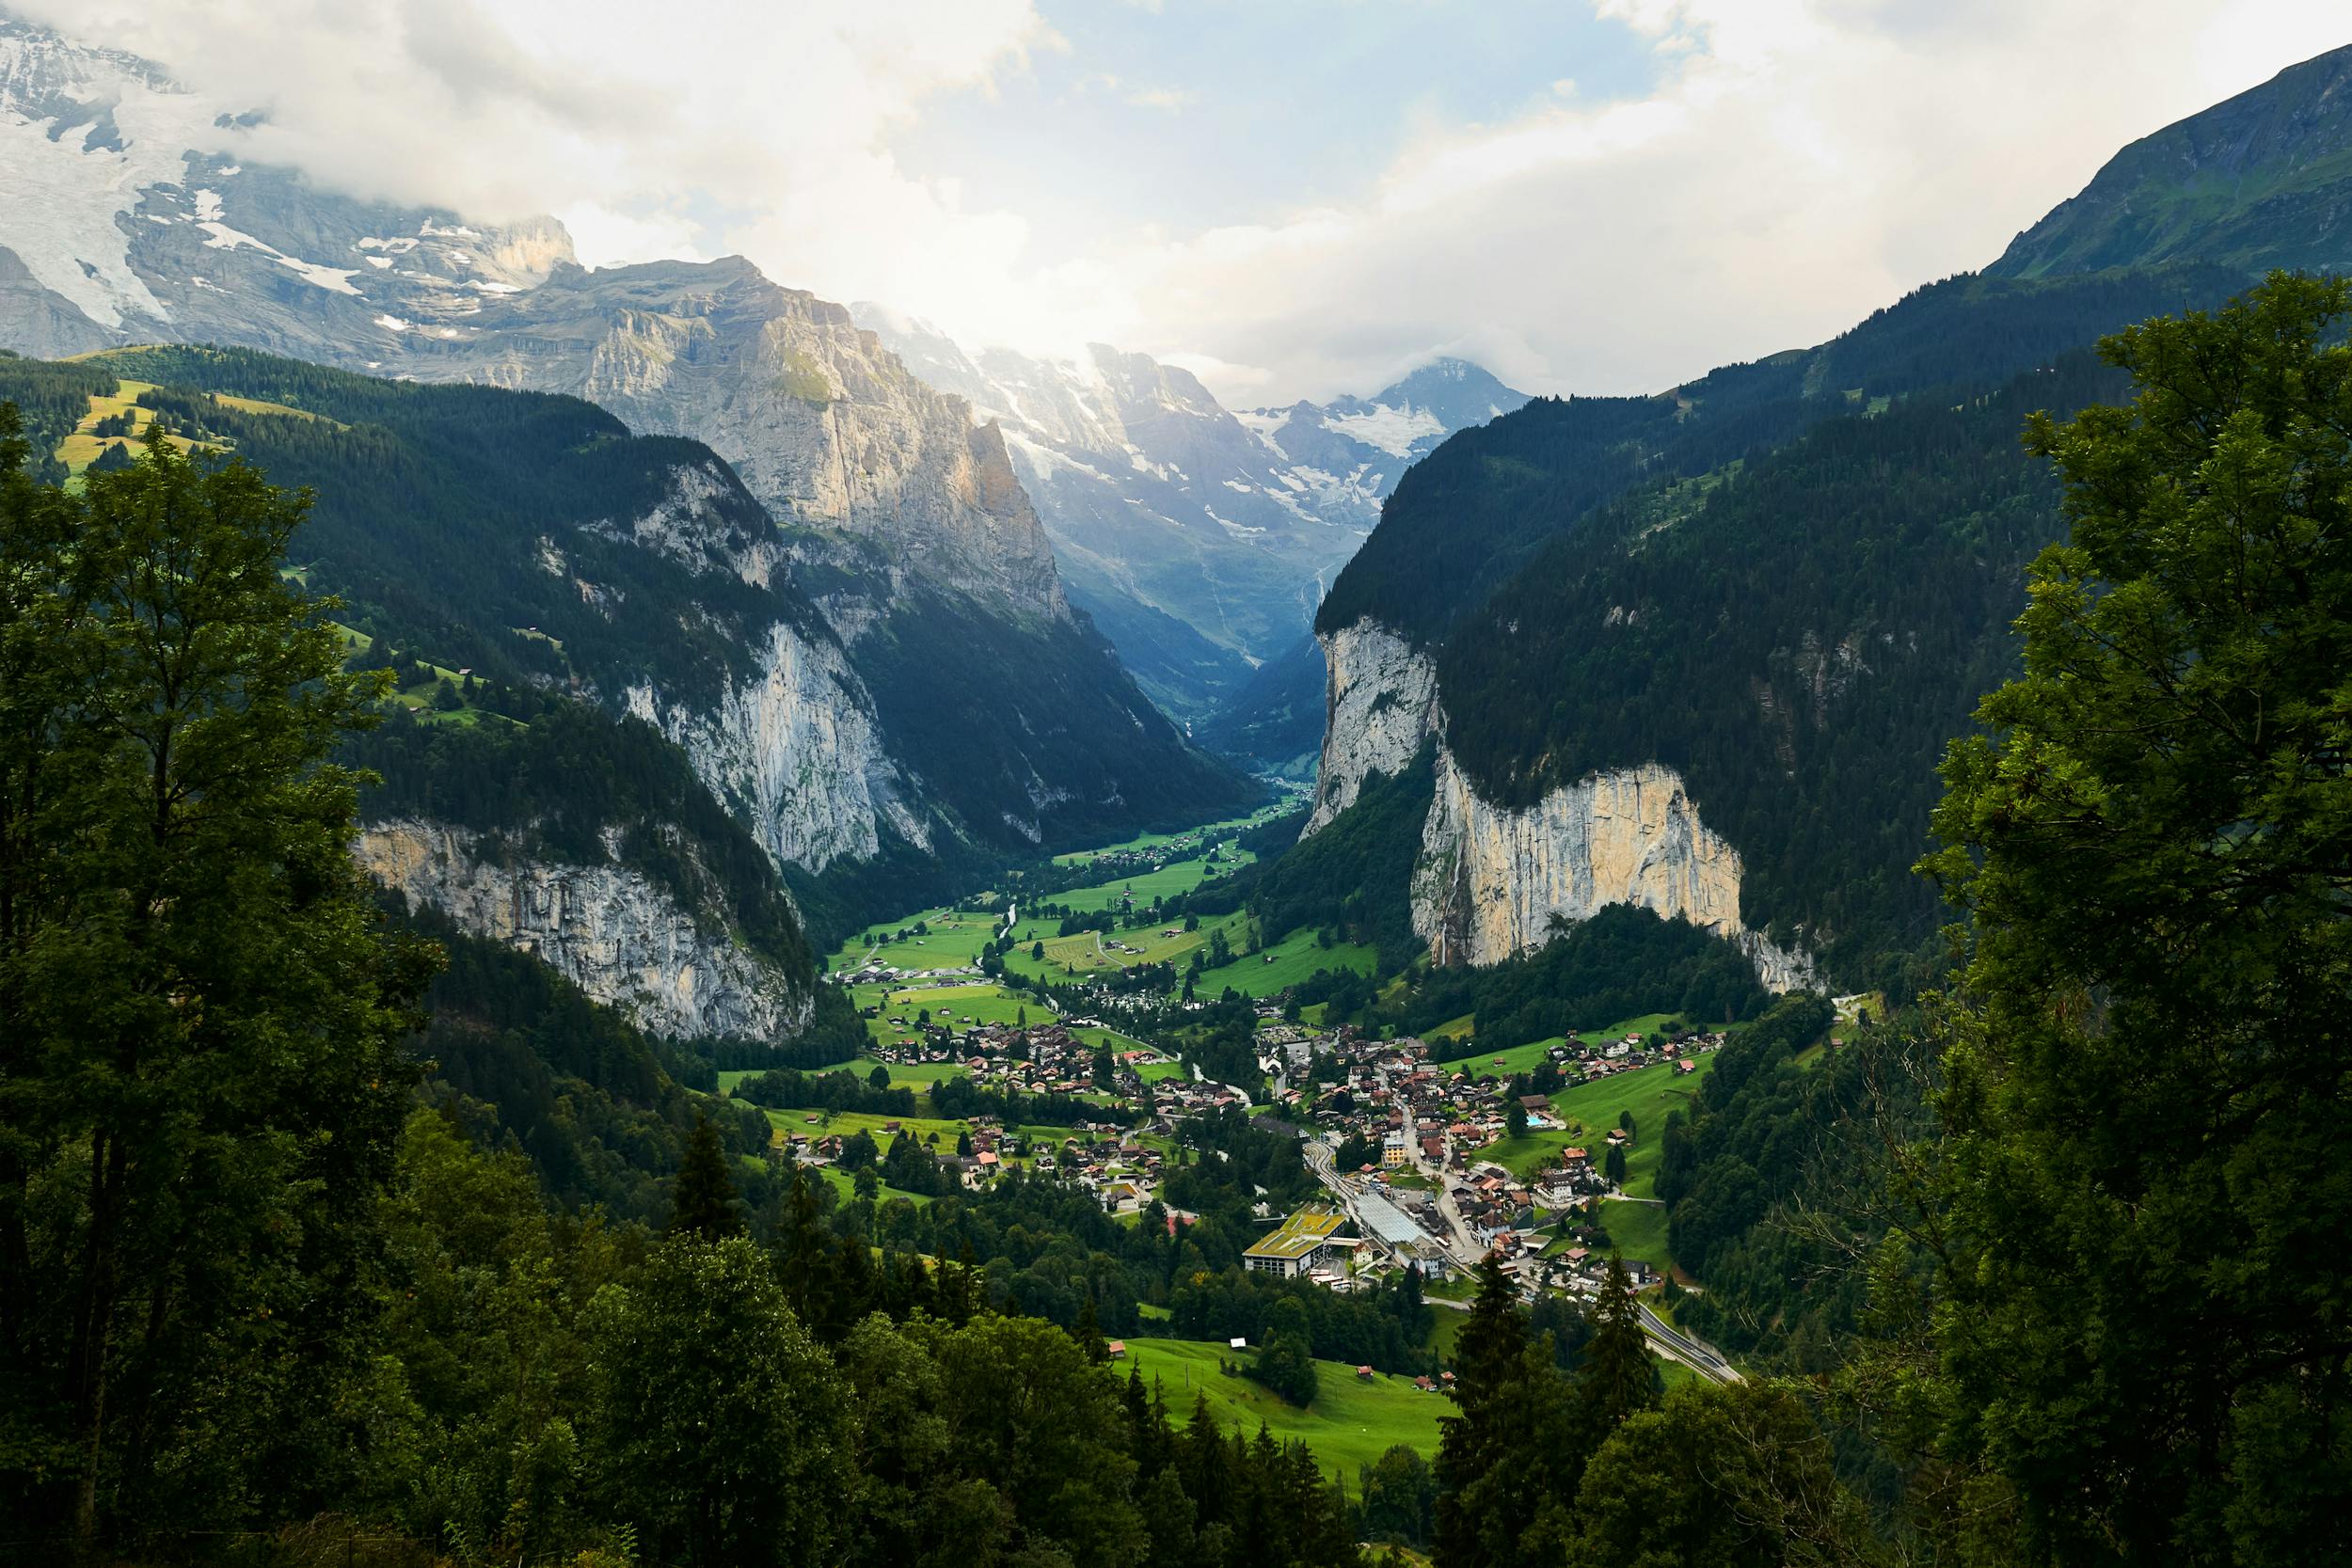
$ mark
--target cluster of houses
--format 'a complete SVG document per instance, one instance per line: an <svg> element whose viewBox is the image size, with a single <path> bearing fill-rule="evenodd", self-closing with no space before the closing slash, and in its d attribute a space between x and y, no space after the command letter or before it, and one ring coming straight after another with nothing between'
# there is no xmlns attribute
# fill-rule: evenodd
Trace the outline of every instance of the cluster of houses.
<svg viewBox="0 0 2352 1568"><path fill-rule="evenodd" d="M1424 1167L1454 1174L1466 1173L1476 1151L1508 1136L1515 1076L1502 1070L1501 1058L1435 1063L1425 1043L1414 1037L1368 1041L1347 1026L1327 1034L1275 1019L1260 1029L1261 1065L1278 1085L1276 1102L1284 1115L1310 1121L1339 1143L1356 1137L1378 1152L1363 1173ZM1649 1040L1635 1035L1594 1048L1574 1040L1549 1048L1548 1055L1563 1088L1662 1063L1694 1073L1699 1057L1721 1047L1722 1035L1688 1033L1676 1039ZM1529 1132L1557 1131L1563 1127L1549 1095L1525 1092L1517 1097ZM1582 1182L1584 1168L1598 1162L1606 1147L1565 1150L1563 1179ZM1482 1211L1505 1199L1482 1187L1474 1195Z"/></svg>

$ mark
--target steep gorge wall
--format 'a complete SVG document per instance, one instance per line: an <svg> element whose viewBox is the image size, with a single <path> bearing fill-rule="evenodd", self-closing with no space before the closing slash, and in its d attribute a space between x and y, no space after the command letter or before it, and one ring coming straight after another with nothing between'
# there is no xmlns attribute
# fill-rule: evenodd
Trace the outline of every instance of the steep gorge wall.
<svg viewBox="0 0 2352 1568"><path fill-rule="evenodd" d="M1812 986L1816 977L1806 955L1782 949L1743 925L1740 913L1741 860L1735 847L1705 825L1678 773L1656 763L1595 772L1518 810L1502 808L1484 799L1444 743L1445 722L1433 661L1396 634L1368 619L1322 637L1328 670L1327 720L1315 805L1304 832L1312 834L1353 803L1369 775L1400 771L1425 740L1436 740L1435 791L1410 881L1412 926L1442 961L1487 965L1544 944L1555 919L1581 923L1610 904L1634 905L1701 927L1740 945L1769 990L1783 991Z"/></svg>
<svg viewBox="0 0 2352 1568"><path fill-rule="evenodd" d="M648 1029L690 1038L721 1036L772 1039L806 1027L814 997L722 930L706 930L668 894L628 868L523 861L509 865L485 853L477 834L446 824L402 818L370 825L356 845L357 859L371 874L416 902L439 908L466 931L536 956L596 1001L628 1009Z"/></svg>
<svg viewBox="0 0 2352 1568"><path fill-rule="evenodd" d="M1334 633L1318 634L1327 665L1327 720L1314 804L1302 836L1320 830L1354 803L1366 779L1374 773L1394 776L1408 764L1424 740L1442 730L1434 662L1396 634L1366 617Z"/></svg>
<svg viewBox="0 0 2352 1568"><path fill-rule="evenodd" d="M624 697L629 711L658 728L685 752L698 777L739 816L776 863L820 872L838 858L868 859L880 852L880 826L886 821L905 839L928 849L931 830L905 800L897 766L886 752L866 690L836 644L808 641L787 625L771 626L755 676L729 685L713 705L691 708L667 702L650 686L632 687Z"/></svg>

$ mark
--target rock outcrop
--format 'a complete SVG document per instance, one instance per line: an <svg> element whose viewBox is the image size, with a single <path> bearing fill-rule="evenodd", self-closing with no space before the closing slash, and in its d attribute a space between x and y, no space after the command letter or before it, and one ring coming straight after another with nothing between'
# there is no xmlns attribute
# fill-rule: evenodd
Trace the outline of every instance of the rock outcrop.
<svg viewBox="0 0 2352 1568"><path fill-rule="evenodd" d="M626 706L678 744L704 783L737 814L776 863L820 872L838 858L867 859L879 853L881 823L886 821L907 841L929 848L931 830L908 805L898 769L884 750L866 692L836 644L810 641L784 624L771 626L756 677L729 685L715 705L697 708L668 703L648 685L626 692Z"/></svg>
<svg viewBox="0 0 2352 1568"><path fill-rule="evenodd" d="M752 493L786 522L846 532L874 546L892 567L1015 614L1064 621L1070 618L1049 541L1014 472L999 428L974 423L967 404L916 379L841 307L771 282L746 260L658 263L595 271L562 265L538 288L488 301L453 335L412 334L396 368L422 379L471 380L579 396L610 409L637 431L691 436L711 446L736 468Z"/></svg>
<svg viewBox="0 0 2352 1568"><path fill-rule="evenodd" d="M1611 903L1637 906L1690 923L1740 944L1769 990L1788 990L1811 982L1810 963L1744 928L1740 913L1741 858L1730 844L1706 826L1677 771L1656 764L1602 771L1550 792L1524 811L1502 809L1484 800L1447 749L1437 753L1435 794L1413 874L1411 904L1414 927L1441 960L1487 965L1548 941L1555 919L1579 923Z"/></svg>
<svg viewBox="0 0 2352 1568"><path fill-rule="evenodd" d="M1315 803L1303 832L1314 834L1354 803L1369 776L1401 772L1423 745L1435 742L1434 791L1409 887L1413 926L1440 961L1486 965L1543 945L1558 922L1581 923L1610 904L1634 905L1698 926L1740 945L1767 989L1786 992L1816 982L1810 960L1745 927L1740 913L1741 859L1734 847L1705 825L1678 773L1656 763L1595 772L1518 810L1486 800L1445 744L1446 720L1432 657L1368 617L1321 638L1327 664L1327 724Z"/></svg>
<svg viewBox="0 0 2352 1568"><path fill-rule="evenodd" d="M479 835L446 824L410 819L372 824L355 849L360 864L385 884L447 913L463 930L535 955L596 1000L630 1011L644 1027L686 1037L728 1037L771 1039L806 1026L813 1009L813 995L718 929L698 921L668 894L631 870L616 865L581 865L527 860L506 864Z"/></svg>
<svg viewBox="0 0 2352 1568"><path fill-rule="evenodd" d="M1319 634L1327 663L1327 716L1315 801L1303 833L1314 833L1353 804L1365 780L1374 773L1393 775L1403 770L1425 740L1441 731L1435 665L1428 656L1389 629L1366 617L1334 633Z"/></svg>

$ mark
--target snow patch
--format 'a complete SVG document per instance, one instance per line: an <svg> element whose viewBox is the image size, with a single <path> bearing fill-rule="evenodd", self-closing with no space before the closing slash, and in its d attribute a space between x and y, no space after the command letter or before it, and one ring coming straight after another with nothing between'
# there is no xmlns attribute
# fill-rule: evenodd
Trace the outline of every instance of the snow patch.
<svg viewBox="0 0 2352 1568"><path fill-rule="evenodd" d="M1326 416L1325 427L1350 439L1400 457L1409 455L1414 445L1423 438L1445 436L1447 427L1433 414L1423 410L1393 407L1382 404L1361 413Z"/></svg>
<svg viewBox="0 0 2352 1568"><path fill-rule="evenodd" d="M210 237L204 242L207 248L230 249L250 246L321 290L357 297L364 297L350 281L358 269L329 267L287 255L260 239L217 221L207 221L201 216L207 197L213 197L212 209L217 214L219 202L212 191L198 192L199 225Z"/></svg>

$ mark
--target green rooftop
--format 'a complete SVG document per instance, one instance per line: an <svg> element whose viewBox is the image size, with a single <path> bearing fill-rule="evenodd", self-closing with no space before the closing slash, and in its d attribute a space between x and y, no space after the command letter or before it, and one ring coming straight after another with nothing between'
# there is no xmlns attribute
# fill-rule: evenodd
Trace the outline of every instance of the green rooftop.
<svg viewBox="0 0 2352 1568"><path fill-rule="evenodd" d="M1343 1226L1344 1216L1339 1212L1317 1205L1304 1208L1287 1217L1276 1230L1246 1250L1245 1257L1296 1259L1318 1247Z"/></svg>

